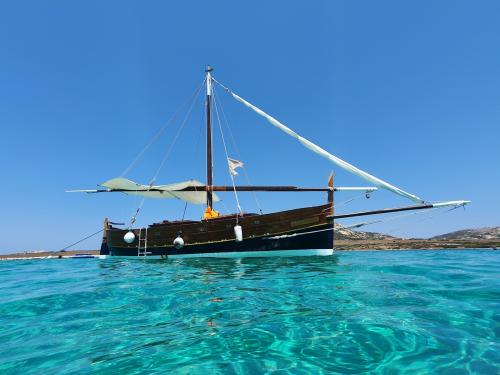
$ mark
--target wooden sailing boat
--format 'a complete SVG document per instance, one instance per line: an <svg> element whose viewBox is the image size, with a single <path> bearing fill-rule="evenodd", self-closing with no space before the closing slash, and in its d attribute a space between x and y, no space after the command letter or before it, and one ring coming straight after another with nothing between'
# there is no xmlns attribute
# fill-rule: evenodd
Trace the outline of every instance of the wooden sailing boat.
<svg viewBox="0 0 500 375"><path fill-rule="evenodd" d="M455 201L431 204L384 181L363 171L335 156L299 135L277 120L222 85L211 76L212 69L209 65L206 70L206 184L194 180L170 185L142 185L123 178L115 178L100 185L106 189L92 190L77 190L85 193L119 192L151 198L176 198L190 203L206 205L205 216L198 221L190 220L166 221L149 225L145 228L131 228L135 221L135 214L128 229L116 228L107 218L104 223L103 238L100 255L105 256L149 257L162 258L195 257L241 257L323 255L333 254L334 234L333 229L334 219L411 210L417 210L448 206L457 207L465 205L469 201ZM334 187L333 173L329 176L327 186L318 188L301 188L293 186L238 186L233 182L233 186L219 186L213 184L212 141L212 92L214 83L218 83L235 99L262 116L274 126L296 139L308 149L328 159L338 166L372 183L375 187ZM255 191L276 192L326 192L326 203L318 206L300 208L266 214L245 214L240 211L231 215L220 216L214 208L214 202L219 201L216 192L255 192ZM367 193L383 188L414 201L415 205L371 211L367 211L336 215L334 211L334 192L339 191L363 191ZM240 165L226 155L231 173Z"/></svg>

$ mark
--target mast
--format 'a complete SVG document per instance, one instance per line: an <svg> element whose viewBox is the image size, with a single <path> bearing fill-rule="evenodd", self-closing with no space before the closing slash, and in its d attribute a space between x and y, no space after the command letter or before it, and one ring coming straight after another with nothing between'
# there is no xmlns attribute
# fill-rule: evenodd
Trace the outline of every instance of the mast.
<svg viewBox="0 0 500 375"><path fill-rule="evenodd" d="M212 140L211 117L212 93L212 81L211 72L214 69L208 64L205 71L207 73L206 78L207 91L206 106L206 114L207 128L206 139L207 143L206 150L206 161L207 183L207 206L212 209L213 199L212 189L213 181L213 175L212 168L213 164L212 157Z"/></svg>
<svg viewBox="0 0 500 375"><path fill-rule="evenodd" d="M334 212L334 193L335 189L334 188L334 176L333 171L332 171L329 176L328 181L328 193L327 200L331 207L330 208L330 212L332 216Z"/></svg>

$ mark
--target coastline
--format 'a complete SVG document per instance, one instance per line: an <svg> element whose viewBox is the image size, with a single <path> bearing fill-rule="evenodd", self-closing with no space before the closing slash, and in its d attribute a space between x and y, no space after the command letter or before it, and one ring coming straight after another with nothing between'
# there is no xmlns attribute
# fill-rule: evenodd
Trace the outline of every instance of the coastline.
<svg viewBox="0 0 500 375"><path fill-rule="evenodd" d="M384 240L337 240L334 244L334 249L346 251L363 250L367 251L374 250L455 250L480 249L500 249L500 239L488 240L465 239L457 240L439 240L417 239L386 239Z"/></svg>
<svg viewBox="0 0 500 375"><path fill-rule="evenodd" d="M0 261L5 260L12 260L35 259L59 259L70 258L77 254L90 254L95 256L99 256L99 250L68 250L63 252L58 251L52 252L53 251L31 252L27 252L4 254L0 254Z"/></svg>
<svg viewBox="0 0 500 375"><path fill-rule="evenodd" d="M334 246L334 250L341 251L378 251L389 250L394 251L417 250L456 250L479 249L500 249L500 239L490 240L477 240L473 239L451 240L401 239L388 239L384 240L336 240ZM77 254L90 254L95 256L99 256L99 250L70 250L63 252L53 252L49 251L39 252L28 252L4 254L0 254L0 260L46 259L61 259L70 258Z"/></svg>

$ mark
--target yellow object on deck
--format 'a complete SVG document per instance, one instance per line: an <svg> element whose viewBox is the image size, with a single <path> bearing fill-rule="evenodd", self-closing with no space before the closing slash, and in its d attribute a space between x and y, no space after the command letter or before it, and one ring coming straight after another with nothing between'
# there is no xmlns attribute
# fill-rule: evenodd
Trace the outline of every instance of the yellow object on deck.
<svg viewBox="0 0 500 375"><path fill-rule="evenodd" d="M219 212L215 210L214 211L211 207L207 207L204 214L203 218L205 219L209 219L218 217L219 216Z"/></svg>

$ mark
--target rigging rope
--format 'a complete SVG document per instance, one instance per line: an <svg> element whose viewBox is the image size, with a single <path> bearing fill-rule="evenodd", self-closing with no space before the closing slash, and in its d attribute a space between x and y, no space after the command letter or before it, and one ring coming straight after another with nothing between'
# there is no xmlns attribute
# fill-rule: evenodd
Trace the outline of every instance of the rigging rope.
<svg viewBox="0 0 500 375"><path fill-rule="evenodd" d="M201 85L197 87L193 93L176 111L170 118L144 147L137 155L133 160L121 174L120 177L126 176L135 165L143 156L148 149L157 141L167 128L177 117L181 110L187 106L195 96L196 97L205 83L206 77L201 84Z"/></svg>
<svg viewBox="0 0 500 375"><path fill-rule="evenodd" d="M345 201L341 202L337 204L334 204L334 208L342 207L343 206L349 204L349 203L362 197L362 196L366 196L366 193L364 192L361 193Z"/></svg>
<svg viewBox="0 0 500 375"><path fill-rule="evenodd" d="M184 220L188 204L187 200L185 203L185 205L182 217L181 222L184 222Z"/></svg>
<svg viewBox="0 0 500 375"><path fill-rule="evenodd" d="M415 222L416 223L422 222L422 221L435 218L435 217L446 214L454 210L465 206L455 206L453 207L452 207L447 210L439 212L437 214L427 217L422 218L422 219ZM388 231L395 232L399 231L405 226L403 225L402 225L395 228L392 228ZM436 209L439 209L441 207L436 207Z"/></svg>
<svg viewBox="0 0 500 375"><path fill-rule="evenodd" d="M216 115L218 122L220 132L226 157L226 163L228 163L229 159L227 148L225 141L218 109L217 102L218 101L214 100L214 106ZM229 165L228 168L229 173L232 183L234 193L236 202L237 204L237 209L236 222L238 225L238 219L240 212L242 215L242 210L239 201L235 186L234 176L233 175L229 169ZM212 93L215 99L215 90L213 90Z"/></svg>
<svg viewBox="0 0 500 375"><path fill-rule="evenodd" d="M205 121L206 112L205 111L201 111L201 120L198 132L198 135L197 140L195 145L195 149L194 160L198 160L199 155L201 150L199 146L201 142L202 131L203 129L203 125ZM195 192L197 193L198 191L196 186L194 186ZM202 218L203 216L203 211L201 214Z"/></svg>
<svg viewBox="0 0 500 375"><path fill-rule="evenodd" d="M405 217L413 216L414 215L429 214L430 212L442 209L444 207L436 207L423 211L419 211L415 212L405 213L398 215L392 216L386 219L381 219L368 222L363 222L345 226L345 228L350 229L354 229L374 224L383 223L391 221ZM420 220L416 223L429 219L431 219L440 215L445 214L458 208L463 206L454 206L447 210L438 212L436 215L432 215L427 217L424 217ZM386 232L392 232L401 230L406 224L388 229Z"/></svg>
<svg viewBox="0 0 500 375"><path fill-rule="evenodd" d="M162 168L170 155L171 152L177 140L185 126L190 115L193 109L196 99L199 94L201 90L201 88L199 88L196 96L193 101L192 99L191 105L185 117L172 142L171 143L169 148L154 176L152 180L151 184L155 182Z"/></svg>
<svg viewBox="0 0 500 375"><path fill-rule="evenodd" d="M236 143L232 130L230 126L220 99L215 97L213 98L219 101L219 106L221 110L222 116L224 120L224 123L229 132L230 138L233 146L236 152L239 159L239 160L243 160L241 153ZM260 204L259 200L257 199L257 195L255 191L252 191L252 195L253 197L260 214L263 214L262 206ZM243 165L242 169L245 176L246 180L249 185L253 185L250 180L249 176L245 167Z"/></svg>
<svg viewBox="0 0 500 375"><path fill-rule="evenodd" d="M331 230L335 231L334 227L325 229L318 230L305 232L290 234L292 235L280 235L266 238L269 239L276 239L292 237L308 234L317 233ZM457 206L449 209L443 212L439 212L439 214L422 219L421 221L426 219L430 219L435 217L441 214L445 214L462 206ZM409 216L409 214L405 214L403 215L399 215L392 217L387 220L386 221L397 218L403 216ZM372 222L365 224L367 225L372 223L384 221L385 220L379 220L377 221ZM437 207L436 208L432 208L429 210L437 210L441 207ZM347 228L348 229L353 227L351 226L346 226L343 228ZM417 214L422 212L413 212L410 214Z"/></svg>
<svg viewBox="0 0 500 375"><path fill-rule="evenodd" d="M80 240L67 246L60 250L58 251L65 251L69 248L82 242L104 231L104 229L102 229L92 234L87 236Z"/></svg>
<svg viewBox="0 0 500 375"><path fill-rule="evenodd" d="M419 211L401 214L392 216L386 219L380 219L368 222L363 222L346 226L344 227L350 229L354 228L358 228L369 225L391 221L404 217L410 216L427 213L431 211L439 209L439 207L435 207L425 211Z"/></svg>
<svg viewBox="0 0 500 375"><path fill-rule="evenodd" d="M173 139L155 174L151 180L148 187L147 191L148 193L153 186L162 168L170 155L173 148L176 142L185 126L194 106L194 105L203 85L198 88L198 89L194 96L191 97L191 104L185 117ZM141 201L130 221L129 228L135 223L140 212L145 202L146 197L144 195Z"/></svg>

